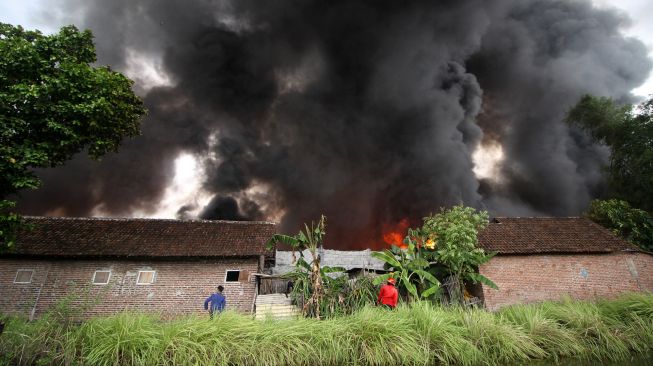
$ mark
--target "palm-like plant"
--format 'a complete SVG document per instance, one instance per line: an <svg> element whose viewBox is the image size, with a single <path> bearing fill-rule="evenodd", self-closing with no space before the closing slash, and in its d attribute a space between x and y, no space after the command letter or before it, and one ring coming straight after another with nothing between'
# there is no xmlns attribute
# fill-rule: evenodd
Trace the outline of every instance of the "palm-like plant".
<svg viewBox="0 0 653 366"><path fill-rule="evenodd" d="M319 319L320 317L320 302L324 295L324 290L322 272L320 269L320 257L317 249L322 246L323 240L326 233L326 218L323 214L317 223L311 222L310 226L305 224L303 230L300 230L298 234L293 236L278 234L274 235L268 243L268 249L272 249L275 245L280 243L290 246L293 252L293 260L295 260L294 251L299 251L301 261L308 267L308 263L303 258L303 251L308 250L312 258L310 266L309 275L311 294L308 300L304 305L302 310L305 315L313 315ZM298 261L298 265L303 265Z"/></svg>
<svg viewBox="0 0 653 366"><path fill-rule="evenodd" d="M346 270L341 267L320 266L319 270L321 279L323 292L319 302L314 306L308 307L304 307L310 300L313 293L313 287L315 282L311 276L313 268L302 256L296 262L296 266L294 270L282 276L293 281L293 289L290 295L303 310L304 316L314 317L319 313L320 317L329 317L341 311L339 307L339 298L343 297L346 291L347 277L343 276L332 277L328 274L335 273L341 273Z"/></svg>

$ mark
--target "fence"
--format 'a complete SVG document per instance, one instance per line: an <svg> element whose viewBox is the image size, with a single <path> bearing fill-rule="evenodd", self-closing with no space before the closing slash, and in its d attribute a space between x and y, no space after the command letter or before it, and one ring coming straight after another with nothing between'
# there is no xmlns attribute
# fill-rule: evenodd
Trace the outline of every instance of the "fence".
<svg viewBox="0 0 653 366"><path fill-rule="evenodd" d="M260 279L259 290L259 294L262 295L272 294L279 293L286 293L288 288L288 284L289 280L277 277L263 277Z"/></svg>

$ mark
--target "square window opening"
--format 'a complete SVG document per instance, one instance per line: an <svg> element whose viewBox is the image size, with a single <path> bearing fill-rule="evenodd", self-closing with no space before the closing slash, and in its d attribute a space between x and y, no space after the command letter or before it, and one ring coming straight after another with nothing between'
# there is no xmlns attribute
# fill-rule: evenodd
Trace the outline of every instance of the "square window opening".
<svg viewBox="0 0 653 366"><path fill-rule="evenodd" d="M240 274L240 270L228 270L227 269L226 274L225 282L238 282L239 280Z"/></svg>
<svg viewBox="0 0 653 366"><path fill-rule="evenodd" d="M93 278L92 283L96 285L104 285L109 283L110 276L111 272L107 271L99 270L100 271L95 271Z"/></svg>
<svg viewBox="0 0 653 366"><path fill-rule="evenodd" d="M137 284L140 285L146 285L153 284L155 280L155 271L139 271L137 280Z"/></svg>
<svg viewBox="0 0 653 366"><path fill-rule="evenodd" d="M14 283L27 284L31 283L34 270L18 270L15 278Z"/></svg>

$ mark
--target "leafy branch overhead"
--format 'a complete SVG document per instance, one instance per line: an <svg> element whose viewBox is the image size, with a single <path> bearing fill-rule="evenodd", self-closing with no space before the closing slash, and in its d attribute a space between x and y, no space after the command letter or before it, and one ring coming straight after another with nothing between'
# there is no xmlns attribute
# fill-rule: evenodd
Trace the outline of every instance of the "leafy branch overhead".
<svg viewBox="0 0 653 366"><path fill-rule="evenodd" d="M91 31L80 31L74 26L63 27L57 34L44 35L37 31L28 31L19 26L0 23L0 197L2 201L0 219L0 239L6 244L11 243L14 230L10 224L15 223L15 217L10 214L11 196L25 189L36 189L40 183L32 168L55 167L70 159L74 154L86 150L91 157L96 159L109 152L116 152L123 138L137 136L140 132L139 122L146 111L142 101L131 90L133 82L123 75L105 66L92 66L96 59Z"/></svg>
<svg viewBox="0 0 653 366"><path fill-rule="evenodd" d="M615 234L620 236L625 239L634 243L643 249L653 253L653 215L643 210L631 207L626 201L612 199L610 200L595 200L591 202L588 212L586 214L588 218L612 231Z"/></svg>

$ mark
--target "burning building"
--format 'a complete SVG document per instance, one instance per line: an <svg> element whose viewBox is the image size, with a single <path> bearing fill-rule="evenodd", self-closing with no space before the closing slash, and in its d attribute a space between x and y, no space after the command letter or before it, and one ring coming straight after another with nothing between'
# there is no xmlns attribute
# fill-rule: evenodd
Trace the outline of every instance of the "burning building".
<svg viewBox="0 0 653 366"><path fill-rule="evenodd" d="M277 220L285 233L324 213L329 219L328 248L355 249L395 240L387 229L406 222L413 227L422 217L442 206L462 203L503 216L576 215L605 190L601 168L608 160L609 150L563 122L566 111L583 94L590 93L632 102L630 91L644 80L652 67L644 43L621 34L629 20L615 10L595 7L590 1L542 0L388 1L368 0L283 2L238 1L64 1L78 18L72 20L95 33L99 61L131 75L150 112L142 125L143 135L124 143L120 152L97 163L79 155L61 169L40 170L42 189L23 195L18 206L25 214L75 216L158 216L164 202L180 217L237 220ZM166 200L175 194L175 163L181 155L194 160L196 197ZM493 165L480 174L480 164Z"/></svg>

